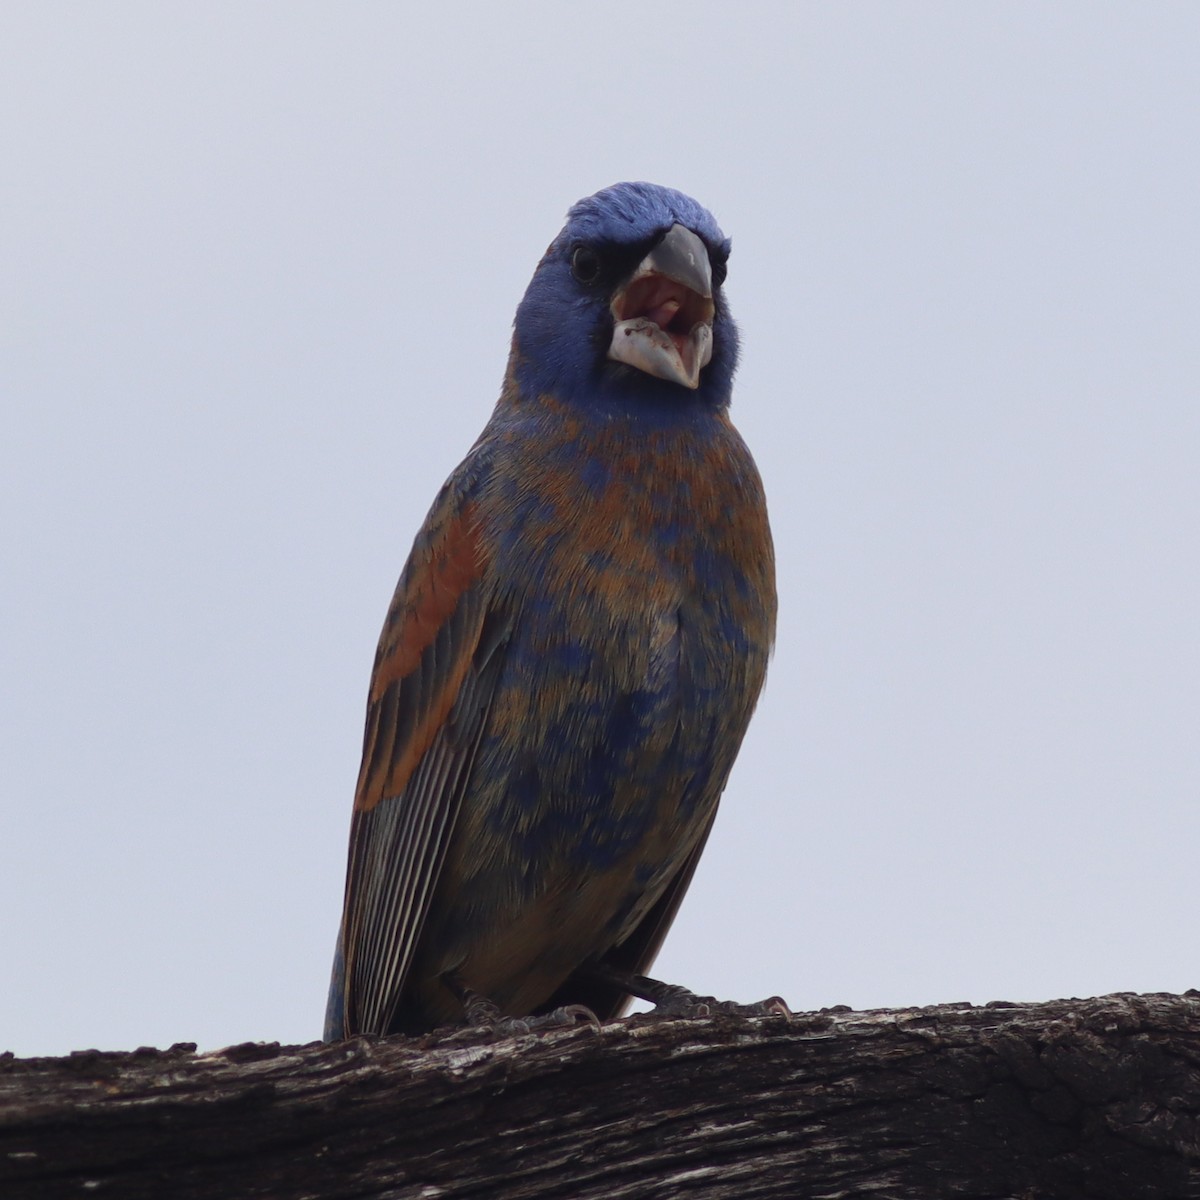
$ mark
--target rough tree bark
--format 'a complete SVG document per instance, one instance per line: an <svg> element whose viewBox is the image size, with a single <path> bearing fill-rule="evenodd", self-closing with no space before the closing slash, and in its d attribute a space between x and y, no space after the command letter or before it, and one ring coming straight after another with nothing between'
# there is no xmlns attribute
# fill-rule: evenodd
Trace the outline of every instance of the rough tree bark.
<svg viewBox="0 0 1200 1200"><path fill-rule="evenodd" d="M1200 1196L1200 992L1183 995L1123 995L1031 1005L951 1005L903 1011L826 1011L792 1018L633 1019L533 1035L493 1038L479 1031L296 1047L250 1044L198 1056L190 1046L122 1053L81 1052L60 1059L0 1059L0 1196L8 1200L83 1196L209 1200L245 1197L399 1200L444 1198L789 1198L819 1197L1160 1200Z"/></svg>

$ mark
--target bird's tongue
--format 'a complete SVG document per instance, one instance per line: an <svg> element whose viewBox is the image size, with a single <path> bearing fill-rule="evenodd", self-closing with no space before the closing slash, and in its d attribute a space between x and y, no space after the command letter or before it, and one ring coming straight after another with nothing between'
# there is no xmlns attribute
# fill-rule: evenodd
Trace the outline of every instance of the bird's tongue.
<svg viewBox="0 0 1200 1200"><path fill-rule="evenodd" d="M664 277L649 276L635 283L636 292L629 297L633 302L633 310L628 315L641 317L652 322L671 337L676 346L681 348L686 341L686 332L669 329L683 305L679 283Z"/></svg>
<svg viewBox="0 0 1200 1200"><path fill-rule="evenodd" d="M665 331L678 312L681 307L680 301L673 297L645 310L643 315Z"/></svg>

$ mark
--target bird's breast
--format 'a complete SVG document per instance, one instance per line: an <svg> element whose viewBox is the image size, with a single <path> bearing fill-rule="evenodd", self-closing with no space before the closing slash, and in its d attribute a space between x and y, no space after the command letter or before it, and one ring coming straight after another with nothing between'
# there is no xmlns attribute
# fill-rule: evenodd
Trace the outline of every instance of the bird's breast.
<svg viewBox="0 0 1200 1200"><path fill-rule="evenodd" d="M490 511L495 517L491 537L505 565L501 570L554 600L587 592L616 612L633 603L659 609L675 600L718 610L724 605L752 619L755 606L774 616L773 560L761 481L747 449L723 412L645 426L631 420L589 421L552 411L554 419L503 431Z"/></svg>
<svg viewBox="0 0 1200 1200"><path fill-rule="evenodd" d="M429 974L461 964L465 979L515 1011L542 1001L575 963L627 937L677 873L707 828L763 681L774 621L773 567L761 485L745 447L727 422L716 418L702 436L687 430L598 429L561 422L548 430L501 430L495 435L496 469L480 506L496 597L513 616L504 662L459 826L452 843L428 939L439 948Z"/></svg>
<svg viewBox="0 0 1200 1200"><path fill-rule="evenodd" d="M773 631L775 604L772 552L761 483L745 445L722 414L700 424L644 428L628 421L594 425L563 419L535 437L513 435L504 466L497 473L499 493L486 509L498 517L490 537L516 619L495 726L514 736L505 744L531 744L564 760L559 776L574 774L560 803L611 805L612 792L653 791L671 773L673 794L688 796L679 779L710 773L713 742L736 748L763 680ZM544 797L546 770L539 764L537 790ZM646 786L621 788L631 778Z"/></svg>

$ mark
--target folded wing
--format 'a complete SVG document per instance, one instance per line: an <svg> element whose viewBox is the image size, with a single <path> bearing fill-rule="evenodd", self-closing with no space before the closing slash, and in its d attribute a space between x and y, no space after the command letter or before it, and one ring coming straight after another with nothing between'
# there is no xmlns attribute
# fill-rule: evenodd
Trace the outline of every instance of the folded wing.
<svg viewBox="0 0 1200 1200"><path fill-rule="evenodd" d="M363 755L352 821L344 914L327 1037L386 1032L395 1012L461 806L494 691L509 632L507 618L495 607L489 581L489 561L470 488L452 480L439 498L415 544L396 591L377 650L369 695Z"/></svg>

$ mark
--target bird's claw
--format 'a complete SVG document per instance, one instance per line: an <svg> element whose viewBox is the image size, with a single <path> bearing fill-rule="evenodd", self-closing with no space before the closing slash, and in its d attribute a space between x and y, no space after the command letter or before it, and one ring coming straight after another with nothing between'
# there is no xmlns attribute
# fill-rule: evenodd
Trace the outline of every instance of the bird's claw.
<svg viewBox="0 0 1200 1200"><path fill-rule="evenodd" d="M747 1016L763 1016L778 1015L790 1020L792 1015L790 1008L780 996L773 996L759 1002L744 1004L733 1001L722 1001L710 996L702 996L678 985L667 985L665 989L666 994L656 1001L653 1011L656 1015L675 1017L706 1017L720 1013Z"/></svg>
<svg viewBox="0 0 1200 1200"><path fill-rule="evenodd" d="M701 996L682 986L635 974L602 961L586 965L585 972L596 981L621 990L653 1004L654 1015L669 1017L704 1017L722 1013L746 1016L782 1016L789 1020L792 1015L790 1008L780 996L776 995L752 1004L742 1004L731 1001L721 1001L711 996Z"/></svg>
<svg viewBox="0 0 1200 1200"><path fill-rule="evenodd" d="M485 996L472 992L466 992L464 999L464 1006L465 1024L472 1027L495 1028L501 1021L512 1018L503 1018L497 1005Z"/></svg>
<svg viewBox="0 0 1200 1200"><path fill-rule="evenodd" d="M553 1009L547 1013L525 1019L535 1028L545 1028L567 1026L578 1024L590 1024L598 1033L601 1028L601 1021L592 1009L582 1004L570 1004Z"/></svg>
<svg viewBox="0 0 1200 1200"><path fill-rule="evenodd" d="M789 1006L783 998L776 994L763 1000L745 1007L754 1010L753 1015L772 1016L780 1016L789 1021L793 1014Z"/></svg>
<svg viewBox="0 0 1200 1200"><path fill-rule="evenodd" d="M471 992L465 1005L465 1021L468 1026L482 1028L502 1036L515 1036L547 1029L568 1027L583 1023L591 1024L598 1032L601 1024L596 1014L589 1008L581 1004L572 1004L559 1007L543 1014L521 1017L503 1016L495 1003L483 996Z"/></svg>

